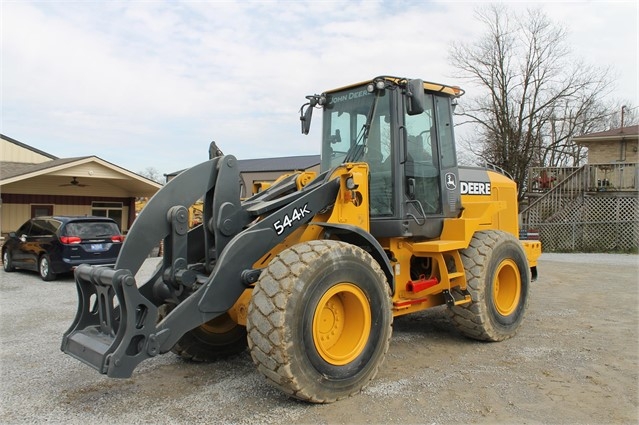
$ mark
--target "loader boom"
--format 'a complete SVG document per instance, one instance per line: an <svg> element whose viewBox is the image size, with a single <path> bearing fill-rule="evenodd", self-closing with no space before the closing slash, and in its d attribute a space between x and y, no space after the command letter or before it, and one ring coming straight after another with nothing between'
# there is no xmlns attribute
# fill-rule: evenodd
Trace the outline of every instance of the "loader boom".
<svg viewBox="0 0 639 425"><path fill-rule="evenodd" d="M239 183L236 161L232 155L213 159L187 170L168 183L149 202L131 229L114 270L83 265L76 270L80 307L73 323L63 337L62 350L111 377L128 378L137 364L143 360L168 351L184 333L228 311L247 287L254 283L259 273L252 268L256 261L296 229L311 220L315 213L333 204L339 187L339 179L327 180L320 179L278 201L250 202L248 208L240 210L234 208L236 198L239 205ZM182 187L194 187L213 194L213 214L205 208L204 225L209 228L196 228L188 232L184 205L190 205L198 198L192 193L185 193ZM157 242L148 235L157 235L159 229L165 237L165 261L149 280L138 285L134 277L147 254ZM209 235L204 245L205 267L213 264L210 276L188 265L188 236L202 232ZM197 287L196 291L185 299L158 324L158 307L168 299L179 299L185 288ZM253 224L249 221L270 211L270 215ZM201 238L192 237L199 245ZM215 189L224 184L225 190ZM234 185L236 190L227 190Z"/></svg>

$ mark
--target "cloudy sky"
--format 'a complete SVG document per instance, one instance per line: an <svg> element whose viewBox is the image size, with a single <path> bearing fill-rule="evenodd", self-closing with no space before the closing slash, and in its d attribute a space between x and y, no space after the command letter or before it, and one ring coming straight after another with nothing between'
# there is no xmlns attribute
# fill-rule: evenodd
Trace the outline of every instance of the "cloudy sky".
<svg viewBox="0 0 639 425"><path fill-rule="evenodd" d="M160 174L183 169L207 159L208 143L214 139L224 152L242 159L319 153L320 121L316 119L309 137L300 134L298 112L307 95L381 75L395 75L461 85L447 58L451 42L468 42L482 34L482 28L473 17L473 10L480 2L372 1L176 1L34 2L1 0L1 133L59 157L94 155L137 173L153 166ZM638 27L639 1L536 2L554 21L569 28L572 51L588 63L614 67L616 87L611 96L638 106ZM525 3L515 3L514 8L527 8Z"/></svg>

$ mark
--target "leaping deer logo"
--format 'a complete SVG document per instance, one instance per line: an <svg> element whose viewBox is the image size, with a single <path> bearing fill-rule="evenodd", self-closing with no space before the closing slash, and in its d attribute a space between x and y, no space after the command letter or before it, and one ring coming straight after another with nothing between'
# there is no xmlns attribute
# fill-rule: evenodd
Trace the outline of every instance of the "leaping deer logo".
<svg viewBox="0 0 639 425"><path fill-rule="evenodd" d="M454 173L447 173L445 176L445 182L447 189L451 190L455 190L457 186L456 179L456 177Z"/></svg>

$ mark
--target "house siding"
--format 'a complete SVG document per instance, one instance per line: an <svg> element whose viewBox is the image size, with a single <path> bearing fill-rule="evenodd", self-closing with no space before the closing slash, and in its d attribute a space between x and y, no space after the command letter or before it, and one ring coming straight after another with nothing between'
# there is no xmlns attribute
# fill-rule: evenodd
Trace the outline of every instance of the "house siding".
<svg viewBox="0 0 639 425"><path fill-rule="evenodd" d="M270 182L274 181L285 174L294 172L291 170L282 170L280 171L257 171L253 172L249 171L242 172L240 176L243 185L241 195L243 197L247 197L252 195L253 182ZM319 174L319 165L308 168L306 171L313 171Z"/></svg>
<svg viewBox="0 0 639 425"><path fill-rule="evenodd" d="M0 157L2 161L6 161L35 164L50 161L52 157L26 148L8 140L3 136L0 143Z"/></svg>
<svg viewBox="0 0 639 425"><path fill-rule="evenodd" d="M84 196L42 195L20 194L2 194L2 202L0 222L0 230L3 235L15 230L29 218L31 217L31 205L53 205L53 215L90 215L92 211L92 202L96 201L113 202L120 202L123 204L122 215L122 231L126 231L130 227L131 205L134 205L134 198L128 198Z"/></svg>
<svg viewBox="0 0 639 425"><path fill-rule="evenodd" d="M71 197L92 197L93 193L108 197L127 197L131 192L122 187L116 186L107 180L78 178L78 182L87 186L71 186L70 182L72 178L67 176L62 176L42 175L26 180L13 183L2 186L2 196L4 201L4 194L30 194L34 195L41 194L55 195L59 196L68 195Z"/></svg>
<svg viewBox="0 0 639 425"><path fill-rule="evenodd" d="M622 142L614 141L608 142L600 141L598 142L592 142L587 144L588 150L588 163L593 164L597 164L617 162L639 162L639 155L637 151L638 142L634 141Z"/></svg>

